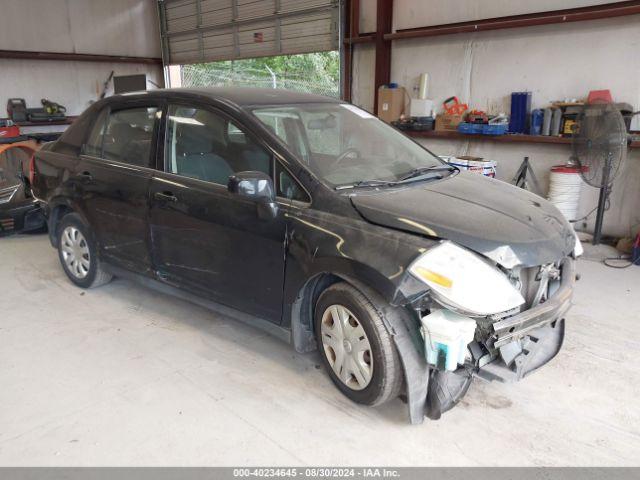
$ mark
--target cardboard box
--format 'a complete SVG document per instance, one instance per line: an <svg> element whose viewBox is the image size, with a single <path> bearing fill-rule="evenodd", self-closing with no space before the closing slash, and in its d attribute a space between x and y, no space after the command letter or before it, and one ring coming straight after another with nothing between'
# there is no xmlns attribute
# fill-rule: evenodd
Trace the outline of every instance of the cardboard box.
<svg viewBox="0 0 640 480"><path fill-rule="evenodd" d="M464 121L464 115L458 114L448 114L444 113L440 114L436 117L435 130L438 131L456 131L459 124Z"/></svg>
<svg viewBox="0 0 640 480"><path fill-rule="evenodd" d="M404 87L388 88L382 85L378 91L378 117L385 122L390 123L399 119L404 112L405 100L406 95Z"/></svg>

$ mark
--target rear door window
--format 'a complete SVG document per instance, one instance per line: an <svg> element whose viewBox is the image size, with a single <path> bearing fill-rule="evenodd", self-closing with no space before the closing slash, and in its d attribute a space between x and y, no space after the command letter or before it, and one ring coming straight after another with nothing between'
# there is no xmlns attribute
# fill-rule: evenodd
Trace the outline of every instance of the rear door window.
<svg viewBox="0 0 640 480"><path fill-rule="evenodd" d="M160 115L160 109L156 107L138 107L113 111L109 113L104 131L102 147L102 158L118 161L137 166L148 167L152 165L151 152L153 151L154 135Z"/></svg>
<svg viewBox="0 0 640 480"><path fill-rule="evenodd" d="M227 184L229 176L241 171L258 171L271 175L272 156L258 144L241 128L223 116L210 110L180 105L170 105L168 113L165 154L167 171L171 173L223 185Z"/></svg>
<svg viewBox="0 0 640 480"><path fill-rule="evenodd" d="M83 154L100 158L102 157L102 150L104 134L106 125L106 121L108 117L108 109L104 108L96 118L88 137L83 147L82 152Z"/></svg>

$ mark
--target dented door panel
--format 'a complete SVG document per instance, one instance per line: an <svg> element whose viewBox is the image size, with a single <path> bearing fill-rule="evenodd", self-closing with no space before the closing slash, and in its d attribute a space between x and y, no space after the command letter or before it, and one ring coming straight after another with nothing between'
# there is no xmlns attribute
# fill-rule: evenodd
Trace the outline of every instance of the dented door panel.
<svg viewBox="0 0 640 480"><path fill-rule="evenodd" d="M150 183L150 230L154 268L164 281L194 290L207 297L249 313L266 317L271 322L280 323L282 307L282 289L284 273L285 231L285 213L283 209L274 219L259 219L256 203L241 200L229 194L226 187L158 171Z"/></svg>

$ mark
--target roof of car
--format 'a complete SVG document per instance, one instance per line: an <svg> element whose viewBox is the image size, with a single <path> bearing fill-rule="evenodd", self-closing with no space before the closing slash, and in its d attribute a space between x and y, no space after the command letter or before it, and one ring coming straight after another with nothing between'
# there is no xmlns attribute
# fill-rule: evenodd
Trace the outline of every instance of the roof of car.
<svg viewBox="0 0 640 480"><path fill-rule="evenodd" d="M214 88L194 88L160 89L147 92L154 96L166 96L170 97L172 93L179 94L190 94L209 97L213 99L226 101L241 106L271 105L305 103L334 103L341 102L339 99L318 95L279 89L253 88L237 87L218 87Z"/></svg>

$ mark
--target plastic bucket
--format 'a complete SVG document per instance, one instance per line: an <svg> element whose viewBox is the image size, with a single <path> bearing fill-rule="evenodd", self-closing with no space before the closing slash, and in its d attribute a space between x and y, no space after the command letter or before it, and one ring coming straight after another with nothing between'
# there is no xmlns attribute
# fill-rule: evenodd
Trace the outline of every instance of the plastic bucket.
<svg viewBox="0 0 640 480"><path fill-rule="evenodd" d="M454 157L447 162L450 164L462 170L470 171L472 172L481 174L488 177L495 178L496 174L496 162L490 161L483 161L465 160Z"/></svg>

